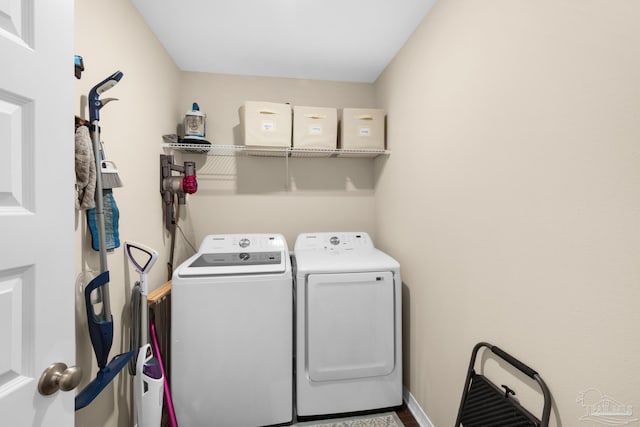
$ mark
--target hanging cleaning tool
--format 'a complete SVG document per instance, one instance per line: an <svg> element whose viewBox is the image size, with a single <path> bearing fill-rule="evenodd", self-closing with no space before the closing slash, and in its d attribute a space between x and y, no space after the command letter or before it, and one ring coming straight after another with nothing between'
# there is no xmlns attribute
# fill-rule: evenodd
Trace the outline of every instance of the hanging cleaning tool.
<svg viewBox="0 0 640 427"><path fill-rule="evenodd" d="M165 226L171 234L172 243L168 268L168 278L170 281L172 274L172 268L175 245L175 233L177 226L178 210L180 205L186 204L186 194L192 194L196 192L198 187L196 176L196 164L192 161L185 161L183 166L175 165L173 155L160 155L160 190L163 200L163 214L165 221ZM175 198L176 194L178 199L178 207L175 206ZM184 175L173 175L174 171Z"/></svg>
<svg viewBox="0 0 640 427"><path fill-rule="evenodd" d="M103 144L100 138L99 117L99 110L109 102L117 100L117 98L110 98L100 99L100 95L110 89L118 83L124 74L118 71L94 87L90 92L88 99L88 104L93 134L93 142L96 159L97 169L102 190L99 195L102 201L99 205L96 193L96 208L87 210L87 220L92 240L92 248L97 251L101 250L101 241L108 251L120 247L119 230L119 211L112 190L114 188L122 187L122 182L119 177L115 163L105 159ZM98 219L99 214L103 218L105 232L104 239L100 234ZM100 212L97 211L100 206Z"/></svg>
<svg viewBox="0 0 640 427"><path fill-rule="evenodd" d="M192 161L185 161L182 167L174 163L174 159L172 155L160 155L160 181L161 193L166 205L172 204L171 199L173 195L177 195L179 204L184 205L186 202L186 194L192 194L196 192L198 187L196 176L196 164ZM168 230L172 223L170 217L165 216L165 224ZM174 171L184 175L173 175Z"/></svg>
<svg viewBox="0 0 640 427"><path fill-rule="evenodd" d="M113 195L112 189L122 187L123 184L118 174L118 170L114 162L104 159L104 151L101 141L100 158L100 173L102 181L102 192L103 204L102 209L104 213L105 221L105 245L108 252L120 246L119 231L119 210ZM87 219L90 232L92 239L92 248L98 252L100 248L97 226L96 213L94 208L87 211Z"/></svg>
<svg viewBox="0 0 640 427"><path fill-rule="evenodd" d="M109 273L107 263L107 257L104 207L102 173L96 173L95 210L95 220L99 245L100 274L96 277L85 287L84 294L89 333L99 370L95 379L84 388L75 398L75 409L79 410L90 404L107 386L124 367L134 355L134 351L117 355L111 361L107 363L113 340L113 319L111 313L109 294ZM101 100L100 95L117 84L123 76L122 72L118 71L91 89L88 99L90 119L93 130L93 148L97 171L101 169L100 148L99 121L99 110L114 98L109 98Z"/></svg>
<svg viewBox="0 0 640 427"><path fill-rule="evenodd" d="M111 189L120 187L124 186L118 174L118 170L116 164L112 161L103 159L101 162L101 169L103 184L103 189Z"/></svg>
<svg viewBox="0 0 640 427"><path fill-rule="evenodd" d="M134 404L137 423L137 427L159 427L161 423L163 402L164 380L163 370L159 361L155 356L148 339L148 332L149 326L147 300L148 290L147 276L157 259L158 255L156 251L138 243L125 242L125 254L140 276L140 280L134 288L134 292L138 292L141 298L132 298L132 327L136 327L137 322L139 326L139 342L134 344L139 349L137 354L134 384Z"/></svg>

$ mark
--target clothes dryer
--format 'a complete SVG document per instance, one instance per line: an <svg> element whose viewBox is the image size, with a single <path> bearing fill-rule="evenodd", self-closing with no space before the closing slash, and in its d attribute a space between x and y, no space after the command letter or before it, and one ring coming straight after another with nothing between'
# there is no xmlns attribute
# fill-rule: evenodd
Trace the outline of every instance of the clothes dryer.
<svg viewBox="0 0 640 427"><path fill-rule="evenodd" d="M294 248L294 267L296 306L296 410L299 416L311 416L370 410L402 405L401 280L399 263L390 256L375 248L367 233L306 233L298 236Z"/></svg>
<svg viewBox="0 0 640 427"><path fill-rule="evenodd" d="M291 263L286 241L281 234L233 234L229 235L208 235L203 241L197 254L187 260L175 270L172 281L171 382L173 400L178 423L185 426L254 427L291 422L293 415L293 289Z"/></svg>

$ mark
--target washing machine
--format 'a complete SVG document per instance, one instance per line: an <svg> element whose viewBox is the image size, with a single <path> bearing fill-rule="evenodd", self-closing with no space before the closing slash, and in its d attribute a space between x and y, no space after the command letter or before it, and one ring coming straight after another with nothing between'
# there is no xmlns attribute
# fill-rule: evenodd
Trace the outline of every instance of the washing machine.
<svg viewBox="0 0 640 427"><path fill-rule="evenodd" d="M195 427L253 427L292 422L293 413L293 283L290 257L285 237L277 234L231 234L206 236L196 254L184 262L175 270L172 278L171 339L171 389L177 419L180 425Z"/></svg>
<svg viewBox="0 0 640 427"><path fill-rule="evenodd" d="M312 416L371 410L402 405L401 292L400 264L390 256L375 248L367 233L346 233L306 233L298 236L294 248L294 260L296 327L296 411L299 416Z"/></svg>

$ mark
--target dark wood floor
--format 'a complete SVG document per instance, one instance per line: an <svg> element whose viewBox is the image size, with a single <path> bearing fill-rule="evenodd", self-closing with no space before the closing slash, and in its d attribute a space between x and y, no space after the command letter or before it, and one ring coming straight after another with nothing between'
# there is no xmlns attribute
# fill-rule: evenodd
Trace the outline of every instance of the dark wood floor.
<svg viewBox="0 0 640 427"><path fill-rule="evenodd" d="M403 406L399 408L395 411L397 415L400 419L405 427L420 427L419 423L417 422L412 414L404 403Z"/></svg>

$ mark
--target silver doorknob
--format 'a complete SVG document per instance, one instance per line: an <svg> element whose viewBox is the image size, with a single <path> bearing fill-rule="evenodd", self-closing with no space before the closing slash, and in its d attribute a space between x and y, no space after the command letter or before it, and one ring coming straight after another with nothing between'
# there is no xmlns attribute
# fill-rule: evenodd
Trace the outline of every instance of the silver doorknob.
<svg viewBox="0 0 640 427"><path fill-rule="evenodd" d="M68 368L66 364L58 362L51 365L44 371L40 378L38 385L39 393L45 396L51 395L59 390L66 391L72 390L78 386L82 377L82 372L81 368L73 366Z"/></svg>

